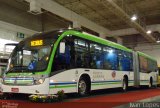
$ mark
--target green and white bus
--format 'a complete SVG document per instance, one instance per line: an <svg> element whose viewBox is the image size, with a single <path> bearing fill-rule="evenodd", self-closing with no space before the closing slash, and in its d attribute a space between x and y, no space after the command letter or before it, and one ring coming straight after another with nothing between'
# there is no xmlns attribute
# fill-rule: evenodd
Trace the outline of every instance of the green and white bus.
<svg viewBox="0 0 160 108"><path fill-rule="evenodd" d="M85 95L93 90L110 88L121 87L124 91L130 86L149 85L147 86L157 85L157 62L151 57L147 55L140 52L136 52L123 46L107 40L85 33L79 30L69 29L71 30L59 30L36 34L31 37L25 39L18 44L13 51L9 59L9 63L7 67L7 72L3 78L2 87L4 93L16 93L33 94L46 95L55 94L62 89L66 93L71 93L75 92L81 95Z"/></svg>

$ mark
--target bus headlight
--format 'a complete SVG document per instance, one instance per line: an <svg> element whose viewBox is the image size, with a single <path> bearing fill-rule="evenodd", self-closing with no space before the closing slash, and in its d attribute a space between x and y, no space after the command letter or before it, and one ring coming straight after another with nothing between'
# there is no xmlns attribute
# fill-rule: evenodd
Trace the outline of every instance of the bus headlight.
<svg viewBox="0 0 160 108"><path fill-rule="evenodd" d="M35 80L35 84L41 84L46 80L44 78L40 78L40 79Z"/></svg>

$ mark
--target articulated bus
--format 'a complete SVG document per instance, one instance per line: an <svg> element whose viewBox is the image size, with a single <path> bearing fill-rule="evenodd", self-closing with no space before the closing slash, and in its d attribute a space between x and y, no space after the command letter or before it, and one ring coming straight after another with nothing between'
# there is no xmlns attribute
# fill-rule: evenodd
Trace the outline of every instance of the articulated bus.
<svg viewBox="0 0 160 108"><path fill-rule="evenodd" d="M14 49L10 57L6 72L3 78L2 84L3 92L7 94L8 93L14 93L33 94L46 95L55 94L62 89L66 93L77 93L81 95L87 95L90 91L100 89L113 88L120 87L126 91L129 86L134 86L147 85L150 87L157 84L157 63L155 59L141 52L137 52L115 43L83 32L79 30L72 29L68 30L59 30L47 32L36 34L30 37L25 39L18 44Z"/></svg>

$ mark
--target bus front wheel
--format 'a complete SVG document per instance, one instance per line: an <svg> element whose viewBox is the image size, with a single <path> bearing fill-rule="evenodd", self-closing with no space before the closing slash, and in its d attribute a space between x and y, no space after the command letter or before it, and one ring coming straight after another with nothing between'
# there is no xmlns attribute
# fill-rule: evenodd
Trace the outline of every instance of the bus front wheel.
<svg viewBox="0 0 160 108"><path fill-rule="evenodd" d="M89 85L87 84L87 80L86 80L83 78L82 77L79 81L78 86L78 93L80 96L84 96L88 94L89 92Z"/></svg>

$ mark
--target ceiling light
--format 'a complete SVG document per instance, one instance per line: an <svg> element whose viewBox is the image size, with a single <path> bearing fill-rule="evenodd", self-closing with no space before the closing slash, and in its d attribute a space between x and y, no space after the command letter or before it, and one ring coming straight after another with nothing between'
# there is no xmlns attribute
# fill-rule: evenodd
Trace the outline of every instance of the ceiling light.
<svg viewBox="0 0 160 108"><path fill-rule="evenodd" d="M160 43L160 40L155 41L158 43Z"/></svg>
<svg viewBox="0 0 160 108"><path fill-rule="evenodd" d="M131 18L132 22L133 21L137 20L137 16L135 15L134 14Z"/></svg>
<svg viewBox="0 0 160 108"><path fill-rule="evenodd" d="M60 28L59 32L63 32L62 28L61 30Z"/></svg>
<svg viewBox="0 0 160 108"><path fill-rule="evenodd" d="M71 25L69 25L68 29L73 29Z"/></svg>
<svg viewBox="0 0 160 108"><path fill-rule="evenodd" d="M149 30L145 33L150 34L151 34L151 32L153 31Z"/></svg>

